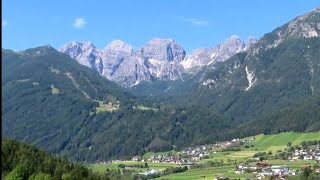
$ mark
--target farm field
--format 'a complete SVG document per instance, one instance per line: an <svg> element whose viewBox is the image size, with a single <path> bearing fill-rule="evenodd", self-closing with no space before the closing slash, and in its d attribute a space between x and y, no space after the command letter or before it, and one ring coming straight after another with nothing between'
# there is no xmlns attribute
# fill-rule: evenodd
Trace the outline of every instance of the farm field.
<svg viewBox="0 0 320 180"><path fill-rule="evenodd" d="M238 178L242 178L255 177L256 174L250 173L236 174L234 173L235 167L234 165L227 165L225 166L218 167L214 167L199 169L192 169L185 172L180 173L172 174L158 178L159 179L181 180L185 179L196 180L205 180L209 179L211 180L215 177L219 177ZM278 160L271 160L267 162L273 165L287 165L290 169L299 170L301 166L305 165L309 165L313 166L315 161L309 160L296 161L290 162L292 161ZM256 162L252 163L248 164L254 165Z"/></svg>
<svg viewBox="0 0 320 180"><path fill-rule="evenodd" d="M117 102L113 104L108 104L110 103L106 104L102 102L104 101L93 100L99 103L99 105L100 106L96 107L96 113L105 112L110 111L108 112L113 111L114 111L118 110L119 106L119 103Z"/></svg>
<svg viewBox="0 0 320 180"><path fill-rule="evenodd" d="M252 142L247 144L249 145L253 145L254 147L248 149L256 151L263 151L267 152L270 151L275 152L278 150L282 150L287 146L288 142L291 142L293 146L294 145L300 145L301 142L305 141L316 140L320 140L320 132L304 133L287 132L283 132L283 133L268 135L264 135L262 134L250 137L244 138L245 139L250 139L254 138L256 139Z"/></svg>
<svg viewBox="0 0 320 180"><path fill-rule="evenodd" d="M204 180L211 180L215 177L220 177L220 176L232 178L242 178L253 177L253 174L246 173L238 175L237 176L234 172L234 168L236 168L232 165L228 165L228 166L217 167L213 167L200 169L192 169L182 173L171 174L166 176L163 176L157 179L161 179L180 180L195 180L199 179Z"/></svg>
<svg viewBox="0 0 320 180"><path fill-rule="evenodd" d="M174 154L178 152L175 151L173 150L169 151L163 152L148 152L143 155L142 158L149 158L153 155L162 155L170 153Z"/></svg>
<svg viewBox="0 0 320 180"><path fill-rule="evenodd" d="M101 164L103 163L98 164L94 164L89 166L94 172L106 172L107 168L110 170L118 169L118 165L121 164L131 165L138 164L144 165L144 163L143 162L129 161L124 161L120 162L114 163ZM148 169L153 169L161 171L161 170L172 167L176 167L180 166L176 164L162 163L154 163L148 162L148 164L149 168L136 168L136 170L143 172L144 172Z"/></svg>

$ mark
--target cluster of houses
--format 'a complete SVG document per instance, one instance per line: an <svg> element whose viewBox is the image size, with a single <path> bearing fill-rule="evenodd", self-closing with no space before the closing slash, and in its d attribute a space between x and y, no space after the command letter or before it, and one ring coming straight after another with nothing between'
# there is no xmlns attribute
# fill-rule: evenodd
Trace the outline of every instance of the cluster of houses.
<svg viewBox="0 0 320 180"><path fill-rule="evenodd" d="M276 165L269 164L266 162L259 162L254 165L251 165L247 163L241 163L236 166L236 170L234 171L236 174L249 173L256 173L258 178L260 179L266 177L272 177L281 178L287 176L293 176L297 174L297 171L293 170L291 170L285 165L280 165L274 166ZM293 150L295 151L291 153L290 152L287 160L291 161L300 160L313 160L318 161L319 164L320 162L320 147L319 145L317 146L311 146L305 149ZM316 169L317 172L320 171L319 169ZM305 168L306 167L301 167L301 169Z"/></svg>
<svg viewBox="0 0 320 180"><path fill-rule="evenodd" d="M132 157L132 161L142 162L165 163L173 163L183 165L189 165L194 164L202 159L210 156L210 153L222 150L226 148L231 148L240 146L244 144L249 143L255 139L239 140L241 139L234 139L230 141L221 142L210 145L203 146L191 147L186 148L179 152L174 154L170 153L164 154L152 155L148 158L143 158L140 156L136 156ZM266 177L271 177L280 179L289 176L293 176L300 172L295 170L290 169L285 165L272 165L267 162L263 161L261 162L256 162L255 164L241 163L236 166L235 174L250 173L254 173L258 179L262 179ZM290 161L301 160L314 160L320 163L320 145L311 146L302 148L294 149L289 152L285 152L285 158ZM159 172L152 169L140 174L148 175L153 174L158 174ZM253 158L253 160L259 161L259 157ZM316 172L320 173L320 169L316 169ZM224 179L222 176L215 179ZM120 161L114 161L115 163Z"/></svg>
<svg viewBox="0 0 320 180"><path fill-rule="evenodd" d="M294 170L289 170L289 168L285 165L277 165L277 166L264 162L259 162L254 165L251 165L246 163L242 163L238 164L235 171L233 171L237 174L248 173L255 173L258 175L256 176L262 178L265 177L280 177L285 176L296 175L296 171Z"/></svg>
<svg viewBox="0 0 320 180"><path fill-rule="evenodd" d="M170 155L166 154L164 155L153 155L149 157L151 158L144 159L139 156L136 156L132 157L132 160L135 161L147 162L160 163L173 163L183 165L187 165L194 164L195 162L200 160L200 158L196 157L186 158L182 158L178 156L174 155Z"/></svg>
<svg viewBox="0 0 320 180"><path fill-rule="evenodd" d="M241 140L237 138L238 139L234 139L230 141L219 142L213 145L212 148L213 149L219 148L223 148L234 147L239 146L243 144L252 142L255 139L241 139Z"/></svg>
<svg viewBox="0 0 320 180"><path fill-rule="evenodd" d="M288 160L293 161L301 159L306 160L315 160L319 162L320 162L320 147L319 145L317 146L313 146L309 147L306 149L295 150L289 157L288 155Z"/></svg>
<svg viewBox="0 0 320 180"><path fill-rule="evenodd" d="M193 148L190 147L185 149L178 153L185 157L190 157L192 161L196 161L195 162L200 160L205 157L210 155L209 151L206 146L202 146Z"/></svg>
<svg viewBox="0 0 320 180"><path fill-rule="evenodd" d="M184 165L189 165L199 161L204 158L209 156L212 151L219 148L225 148L229 147L240 146L241 144L250 142L253 140L246 140L234 139L230 141L220 142L215 144L204 146L188 147L179 152L174 155L165 154L155 155L150 156L150 158L144 159L140 156L136 156L132 157L132 161L150 162L157 163L172 163Z"/></svg>
<svg viewBox="0 0 320 180"><path fill-rule="evenodd" d="M144 159L140 156L136 156L132 157L132 161L150 162L157 163L172 163L184 165L189 165L199 161L203 158L210 155L210 153L207 147L205 146L200 146L192 148L191 147L184 149L181 151L173 155L174 154L165 154L153 155L146 159Z"/></svg>

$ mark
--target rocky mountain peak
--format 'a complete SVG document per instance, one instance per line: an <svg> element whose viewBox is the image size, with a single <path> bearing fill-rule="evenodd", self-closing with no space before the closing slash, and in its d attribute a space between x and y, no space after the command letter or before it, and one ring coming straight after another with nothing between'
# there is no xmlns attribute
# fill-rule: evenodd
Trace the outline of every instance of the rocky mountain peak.
<svg viewBox="0 0 320 180"><path fill-rule="evenodd" d="M91 53L98 53L99 50L95 47L91 41L86 41L82 43L82 49L84 52Z"/></svg>
<svg viewBox="0 0 320 180"><path fill-rule="evenodd" d="M184 58L186 54L185 50L178 44L172 39L165 39L155 38L151 40L150 39L149 43L144 46L141 50L145 57L149 59L155 59L161 61L166 61L173 62L173 61L177 62L181 62Z"/></svg>
<svg viewBox="0 0 320 180"><path fill-rule="evenodd" d="M74 42L69 43L65 45L61 48L58 50L60 51L67 54L72 58L79 62L81 64L97 70L101 75L102 72L102 62L101 58L99 54L101 53L100 50L95 47L91 41L87 41L83 42L82 43L73 41Z"/></svg>
<svg viewBox="0 0 320 180"><path fill-rule="evenodd" d="M18 53L22 54L26 54L34 56L42 56L47 54L51 52L57 52L57 50L53 48L50 44L46 44L48 45L40 46L35 48L31 48L24 51L21 51Z"/></svg>
<svg viewBox="0 0 320 180"><path fill-rule="evenodd" d="M112 41L108 44L104 50L105 51L121 51L131 53L133 50L132 46L120 40L114 40Z"/></svg>
<svg viewBox="0 0 320 180"><path fill-rule="evenodd" d="M95 48L95 47L91 41L84 41L82 44L84 48Z"/></svg>
<svg viewBox="0 0 320 180"><path fill-rule="evenodd" d="M186 70L190 73L193 73L197 71L202 67L204 66L213 65L217 62L221 62L226 60L237 53L241 52L246 51L254 44L255 44L257 40L251 36L248 40L246 44L238 35L234 35L224 41L213 48L207 48L197 49L193 51L189 54L186 57L181 63Z"/></svg>
<svg viewBox="0 0 320 180"><path fill-rule="evenodd" d="M89 41L80 43L78 42L72 42L67 44L60 49L60 51L70 55L70 56L81 64L97 70L100 74L108 79L115 81L125 86L130 86L138 84L143 81L152 81L152 79L165 80L171 80L182 79L182 75L187 71L190 72L195 72L200 69L198 68L194 71L190 71L188 70L194 67L200 67L209 65L213 63L226 60L233 55L238 52L244 51L256 41L254 38L249 38L247 45L239 36L233 35L224 42L213 48L196 49L186 56L185 50L177 42L172 39L164 39L156 38L152 39L143 47L134 51L132 46L120 40L115 40L109 43L103 51L95 47L92 42Z"/></svg>
<svg viewBox="0 0 320 180"><path fill-rule="evenodd" d="M82 48L82 43L73 41L73 42L68 43L58 50L69 55L71 58L76 59L76 58L79 54L80 53L83 51Z"/></svg>
<svg viewBox="0 0 320 180"><path fill-rule="evenodd" d="M250 46L256 43L257 41L258 40L254 37L249 37L246 44Z"/></svg>
<svg viewBox="0 0 320 180"><path fill-rule="evenodd" d="M218 49L220 49L220 51L225 51L240 52L244 49L246 45L239 37L240 36L234 35L232 36L222 43L217 46Z"/></svg>
<svg viewBox="0 0 320 180"><path fill-rule="evenodd" d="M115 40L111 42L106 46L106 47L101 53L100 55L103 62L103 68L102 75L109 79L113 79L113 77L112 77L126 57L130 56L132 54L133 50L132 46L120 40Z"/></svg>
<svg viewBox="0 0 320 180"><path fill-rule="evenodd" d="M238 35L234 35L230 36L227 40L225 40L223 44L241 44L243 42Z"/></svg>
<svg viewBox="0 0 320 180"><path fill-rule="evenodd" d="M258 53L262 51L277 47L279 44L289 39L307 38L318 37L320 36L320 12L319 8L315 8L314 10L303 15L299 16L285 24L277 28L271 32L266 34L255 43L255 47L250 49L248 56L253 56Z"/></svg>
<svg viewBox="0 0 320 180"><path fill-rule="evenodd" d="M303 37L307 38L314 37L318 37L320 34L320 10L317 8L312 11L304 15L298 17L288 23L287 28L283 28L279 35L281 38L281 36L286 37L290 36L295 37Z"/></svg>

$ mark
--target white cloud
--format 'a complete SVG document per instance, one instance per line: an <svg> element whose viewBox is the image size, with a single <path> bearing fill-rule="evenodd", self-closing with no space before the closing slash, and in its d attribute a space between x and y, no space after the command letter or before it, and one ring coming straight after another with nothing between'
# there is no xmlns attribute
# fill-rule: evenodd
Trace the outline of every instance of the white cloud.
<svg viewBox="0 0 320 180"><path fill-rule="evenodd" d="M6 20L2 20L2 27L6 27L8 24Z"/></svg>
<svg viewBox="0 0 320 180"><path fill-rule="evenodd" d="M84 28L86 24L86 22L84 18L76 18L74 22L73 26L78 29Z"/></svg>
<svg viewBox="0 0 320 180"><path fill-rule="evenodd" d="M205 26L209 25L209 22L208 21L195 18L183 18L183 21L190 23L193 25L198 26Z"/></svg>

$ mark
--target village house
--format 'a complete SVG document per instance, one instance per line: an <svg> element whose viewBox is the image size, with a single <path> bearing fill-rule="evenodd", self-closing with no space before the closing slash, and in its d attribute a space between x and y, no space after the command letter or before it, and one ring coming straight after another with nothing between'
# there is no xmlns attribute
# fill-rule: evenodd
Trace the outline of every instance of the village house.
<svg viewBox="0 0 320 180"><path fill-rule="evenodd" d="M310 155L306 155L302 158L305 160L312 160L314 158Z"/></svg>
<svg viewBox="0 0 320 180"><path fill-rule="evenodd" d="M160 173L156 170L152 169L151 170L147 170L147 171L143 173L138 173L141 174L142 174L146 176L149 175L155 174L159 174Z"/></svg>
<svg viewBox="0 0 320 180"><path fill-rule="evenodd" d="M245 163L241 163L237 165L236 168L238 170L247 169L251 166L249 164Z"/></svg>
<svg viewBox="0 0 320 180"><path fill-rule="evenodd" d="M285 165L281 166L271 166L271 168L272 172L276 175L281 175L288 174L289 170L289 168Z"/></svg>
<svg viewBox="0 0 320 180"><path fill-rule="evenodd" d="M268 170L264 171L258 174L259 179L261 179L261 177L268 177L273 176L273 172L271 170Z"/></svg>
<svg viewBox="0 0 320 180"><path fill-rule="evenodd" d="M256 164L257 169L258 168L262 168L271 167L272 165L268 163L264 162L259 162L257 163Z"/></svg>
<svg viewBox="0 0 320 180"><path fill-rule="evenodd" d="M191 161L196 162L201 160L201 158L196 156L192 157L191 156Z"/></svg>
<svg viewBox="0 0 320 180"><path fill-rule="evenodd" d="M287 160L293 161L297 161L299 158L299 156L291 156L287 158L289 159Z"/></svg>
<svg viewBox="0 0 320 180"><path fill-rule="evenodd" d="M133 156L132 159L132 161L141 161L142 157L141 159L141 156Z"/></svg>
<svg viewBox="0 0 320 180"><path fill-rule="evenodd" d="M248 163L241 163L236 166L236 171L233 171L237 174L239 174L244 173L249 171L250 172L255 172L257 169L257 167L249 165Z"/></svg>

